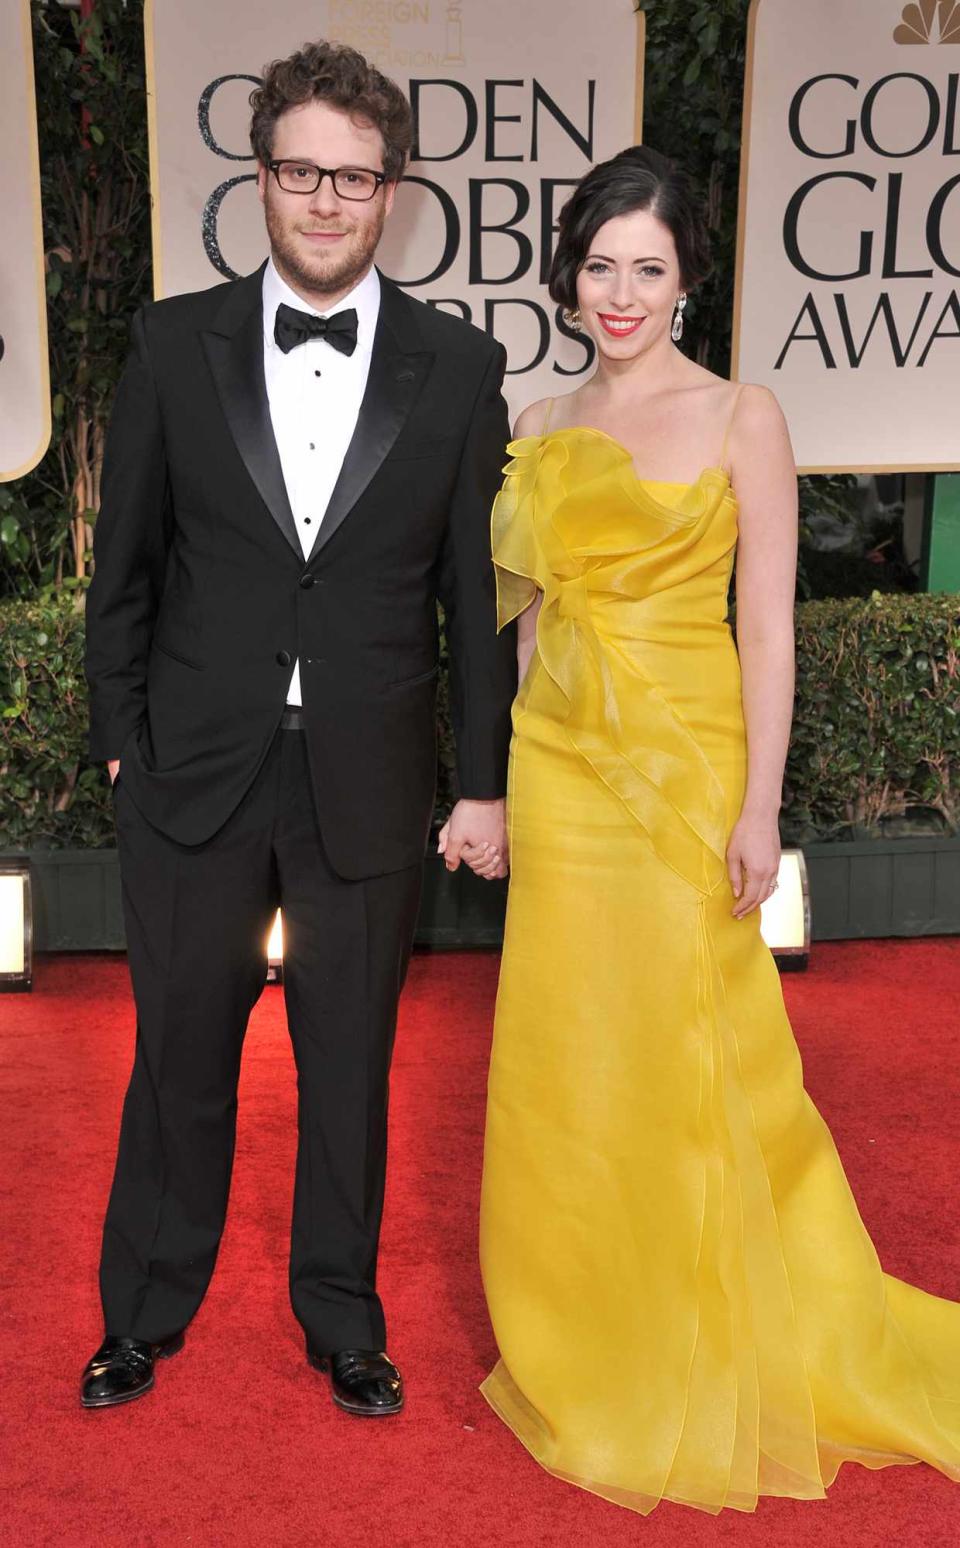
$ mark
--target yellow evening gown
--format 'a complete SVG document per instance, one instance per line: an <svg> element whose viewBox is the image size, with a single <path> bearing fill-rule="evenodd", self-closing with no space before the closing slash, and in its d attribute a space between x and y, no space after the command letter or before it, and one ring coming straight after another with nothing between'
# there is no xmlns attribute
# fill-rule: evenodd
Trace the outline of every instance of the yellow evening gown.
<svg viewBox="0 0 960 1548"><path fill-rule="evenodd" d="M641 1513L667 1498L706 1510L754 1510L759 1494L819 1499L846 1459L873 1467L924 1460L960 1480L960 1308L882 1273L828 1130L803 1088L801 1063L757 913L734 921L724 853L745 789L745 742L738 659L725 613L737 532L737 502L724 471L708 467L693 486L638 481L628 451L601 431L575 427L515 440L492 522L501 626L543 590L535 654L515 704L509 797L512 874L490 1078L481 1215L481 1272L501 1358L481 1389L491 1405L545 1469Z"/></svg>

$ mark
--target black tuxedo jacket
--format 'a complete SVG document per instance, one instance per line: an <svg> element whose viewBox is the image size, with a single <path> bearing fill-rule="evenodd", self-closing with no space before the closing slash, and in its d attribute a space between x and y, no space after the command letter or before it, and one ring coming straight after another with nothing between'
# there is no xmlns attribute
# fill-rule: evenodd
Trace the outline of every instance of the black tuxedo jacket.
<svg viewBox="0 0 960 1548"><path fill-rule="evenodd" d="M346 879L382 874L422 860L434 801L436 760L437 598L445 611L451 661L451 703L462 795L490 799L504 794L516 657L509 631L497 638L488 522L510 431L501 389L506 354L483 332L406 296L385 278L366 392L353 438L310 557L303 560L271 425L264 378L261 271L242 280L145 306L133 320L131 353L117 395L106 447L93 579L87 599L87 670L91 700L91 756L122 759L122 782L145 819L172 838L190 846L208 839L237 807L264 758L283 711L293 661L299 656L308 749L320 822L331 864Z"/></svg>

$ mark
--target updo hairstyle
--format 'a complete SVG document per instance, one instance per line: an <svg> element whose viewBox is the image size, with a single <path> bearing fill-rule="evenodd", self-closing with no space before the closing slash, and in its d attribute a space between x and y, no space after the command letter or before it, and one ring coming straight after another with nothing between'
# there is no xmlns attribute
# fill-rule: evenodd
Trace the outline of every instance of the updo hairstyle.
<svg viewBox="0 0 960 1548"><path fill-rule="evenodd" d="M711 270L710 244L704 213L689 176L678 163L645 146L632 146L591 169L582 179L561 211L557 243L549 279L549 296L562 307L572 310L577 306L576 281L597 231L610 219L637 211L648 211L671 231L679 260L681 289L689 292L705 279Z"/></svg>

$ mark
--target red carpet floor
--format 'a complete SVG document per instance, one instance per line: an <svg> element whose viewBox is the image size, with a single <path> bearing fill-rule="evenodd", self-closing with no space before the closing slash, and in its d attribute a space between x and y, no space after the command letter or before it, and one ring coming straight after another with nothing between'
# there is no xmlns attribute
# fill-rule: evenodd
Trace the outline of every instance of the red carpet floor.
<svg viewBox="0 0 960 1548"><path fill-rule="evenodd" d="M75 1395L79 1368L101 1338L95 1279L98 1237L132 1042L132 1014L123 959L59 958L41 961L33 995L0 999L0 1194L3 1204L3 1544L89 1548L289 1548L322 1544L337 1548L583 1548L598 1544L798 1548L955 1547L960 1541L960 1489L924 1466L872 1473L848 1464L825 1503L762 1502L756 1515L712 1518L665 1504L645 1520L543 1475L475 1391L494 1354L476 1267L475 1238L486 1057L497 964L493 955L417 956L403 1008L394 1075L390 1182L381 1269L393 1352L407 1374L408 1408L398 1420L366 1425L333 1410L320 1377L306 1366L285 1293L285 1260L294 1146L294 1080L279 990L266 990L250 1027L241 1092L240 1133L230 1219L214 1284L179 1357L159 1368L156 1390L127 1409L83 1414ZM960 1298L956 1179L960 1154L960 1063L957 1059L960 941L820 946L809 974L784 980L810 1087L831 1126L886 1268L941 1294Z"/></svg>

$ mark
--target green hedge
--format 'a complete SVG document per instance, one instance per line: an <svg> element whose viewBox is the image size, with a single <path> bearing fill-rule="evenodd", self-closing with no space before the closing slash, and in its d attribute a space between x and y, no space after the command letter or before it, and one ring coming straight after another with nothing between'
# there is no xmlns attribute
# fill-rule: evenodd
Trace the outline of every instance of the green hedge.
<svg viewBox="0 0 960 1548"><path fill-rule="evenodd" d="M785 784L784 833L795 840L888 831L907 816L930 831L957 832L960 818L960 597L931 595L879 597L803 603L797 608L798 684L795 725ZM83 617L78 594L52 593L38 599L0 603L0 847L103 846L113 843L112 811L105 772L85 762L87 704L82 669ZM445 685L442 681L439 815L444 815L453 796Z"/></svg>
<svg viewBox="0 0 960 1548"><path fill-rule="evenodd" d="M783 830L794 839L842 837L881 832L894 833L907 817L912 830L955 833L960 827L960 595L875 595L866 599L836 599L801 604L797 610L797 693L794 724L785 782Z"/></svg>
<svg viewBox="0 0 960 1548"><path fill-rule="evenodd" d="M0 848L101 847L113 843L112 803L104 769L86 762L87 693L83 670L83 592L68 590L0 603Z"/></svg>

